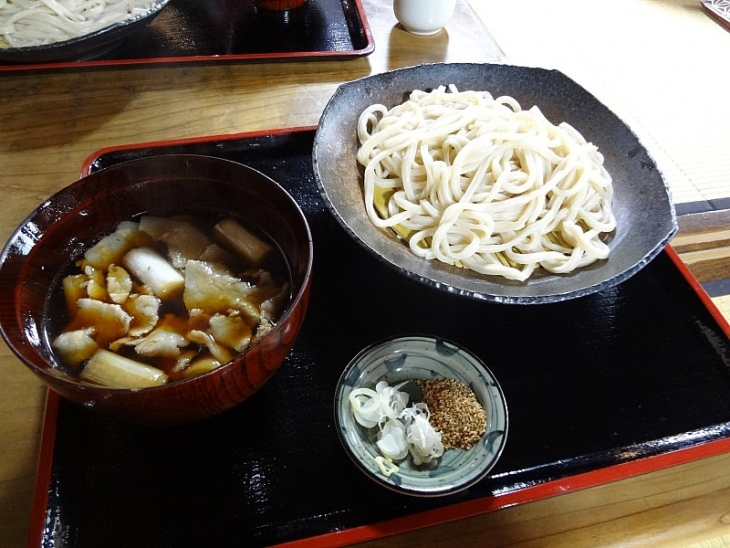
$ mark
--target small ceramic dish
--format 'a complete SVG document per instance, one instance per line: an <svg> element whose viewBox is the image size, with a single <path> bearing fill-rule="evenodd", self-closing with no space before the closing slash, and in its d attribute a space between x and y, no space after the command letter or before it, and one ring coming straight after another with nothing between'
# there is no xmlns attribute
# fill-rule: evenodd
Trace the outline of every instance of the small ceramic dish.
<svg viewBox="0 0 730 548"><path fill-rule="evenodd" d="M476 356L453 342L427 335L407 335L385 339L368 346L354 357L342 373L335 392L335 421L339 437L348 455L359 469L381 486L412 496L431 497L448 495L464 490L484 478L497 462L505 446L508 428L508 413L503 391L492 373ZM429 464L415 465L409 457L397 463L398 471L386 476L375 459L381 455L376 445L377 426L369 429L360 425L354 417L349 400L352 391L360 387L374 388L379 381L385 381L392 386L407 381L448 378L458 380L470 388L486 412L487 420L486 430L480 441L468 450L449 449L438 459Z"/></svg>

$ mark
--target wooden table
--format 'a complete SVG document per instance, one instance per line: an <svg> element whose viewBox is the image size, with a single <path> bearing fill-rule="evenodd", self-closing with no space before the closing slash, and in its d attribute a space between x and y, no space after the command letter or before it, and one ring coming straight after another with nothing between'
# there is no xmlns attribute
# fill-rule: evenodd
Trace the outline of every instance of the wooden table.
<svg viewBox="0 0 730 548"><path fill-rule="evenodd" d="M502 53L465 0L459 0L456 14L446 32L432 37L416 37L398 29L388 0L366 0L364 4L377 47L371 56L354 60L307 63L151 67L127 69L0 74L0 238L3 242L22 219L44 199L78 177L84 159L99 148L142 142L316 124L327 100L340 82L394 68L426 62L451 61L487 62L499 60ZM448 545L471 546L534 546L685 545L730 532L730 453L595 487L566 494L450 524L373 542L372 546ZM45 393L44 387L25 369L3 343L0 347L0 369L3 381L0 391L0 546L24 546L28 526ZM718 233L729 223L726 213L685 222L684 226L695 235L683 250L696 251L712 238L701 234Z"/></svg>

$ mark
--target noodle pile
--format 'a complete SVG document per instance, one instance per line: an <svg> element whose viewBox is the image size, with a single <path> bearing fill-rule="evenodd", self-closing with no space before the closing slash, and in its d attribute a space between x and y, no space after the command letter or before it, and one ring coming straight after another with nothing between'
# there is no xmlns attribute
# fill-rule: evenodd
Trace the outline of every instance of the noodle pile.
<svg viewBox="0 0 730 548"><path fill-rule="evenodd" d="M419 256L461 266L483 274L524 281L539 267L553 273L566 273L608 257L609 249L601 237L614 230L616 223L611 209L612 179L603 166L603 156L569 124L552 125L536 106L524 112L513 97L494 98L488 92L460 91L452 86L428 91L413 90L408 101L389 110L381 104L370 105L361 115L358 124L359 147L357 161L364 166L364 191L367 214L376 227L390 227L407 236L411 251Z"/></svg>
<svg viewBox="0 0 730 548"><path fill-rule="evenodd" d="M156 0L0 0L0 47L29 47L49 44L79 37L102 29L110 25L147 12L156 4Z"/></svg>

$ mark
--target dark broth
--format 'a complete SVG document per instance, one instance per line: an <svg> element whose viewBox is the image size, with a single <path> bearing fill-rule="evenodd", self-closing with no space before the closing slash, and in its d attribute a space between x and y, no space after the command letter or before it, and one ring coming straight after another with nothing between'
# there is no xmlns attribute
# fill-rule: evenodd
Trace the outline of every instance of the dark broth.
<svg viewBox="0 0 730 548"><path fill-rule="evenodd" d="M51 342L68 326L71 319L65 300L62 284L63 279L70 275L82 273L77 263L84 255L74 256L64 270L57 274L46 299L44 316L48 319L44 329L44 335L49 348L52 348ZM287 309L292 297L292 277L291 268L280 245L261 228L239 218L233 217L243 226L258 238L271 246L274 250L254 269L269 272L279 286L288 283L289 294L274 320L278 319ZM231 215L223 215L217 212L202 212L198 210L187 212L154 212L146 213L130 220L137 222L144 216L152 216L166 218L182 218L198 228L209 237L210 241L220 244L212 235L215 224L220 220ZM181 375L172 371L176 362L176 358L164 358L140 357L132 346L123 346L115 353L161 369L170 376L169 383L180 379ZM165 322L164 316L170 315L181 320L188 318L188 312L181 295L161 304L158 315L159 319L157 326ZM238 258L233 262L225 264L241 281L251 281L251 277L244 274L250 267L243 258ZM52 353L56 368L72 377L76 378L83 367L71 367L65 364L58 351L53 348ZM155 246L162 256L167 257L167 250L164 242L156 241ZM116 225L108 233L98 235L85 249L89 249L105 236L114 232ZM187 348L197 348L196 344L192 343Z"/></svg>

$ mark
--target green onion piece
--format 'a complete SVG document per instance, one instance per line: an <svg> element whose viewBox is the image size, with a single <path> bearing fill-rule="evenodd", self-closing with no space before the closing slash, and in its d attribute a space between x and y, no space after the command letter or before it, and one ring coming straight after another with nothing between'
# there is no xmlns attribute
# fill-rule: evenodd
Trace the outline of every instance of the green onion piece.
<svg viewBox="0 0 730 548"><path fill-rule="evenodd" d="M122 388L133 389L151 387L165 384L169 378L162 370L119 355L108 350L98 349L88 361L79 376L82 380L111 388Z"/></svg>
<svg viewBox="0 0 730 548"><path fill-rule="evenodd" d="M181 294L184 288L184 276L176 269L162 256L153 249L148 247L140 247L131 250L125 255L122 262L125 267L144 284L150 287L154 294L164 301Z"/></svg>
<svg viewBox="0 0 730 548"><path fill-rule="evenodd" d="M219 239L223 246L247 261L254 266L258 266L269 254L272 250L271 246L253 234L245 228L233 218L224 218L216 224L214 230L215 236Z"/></svg>

